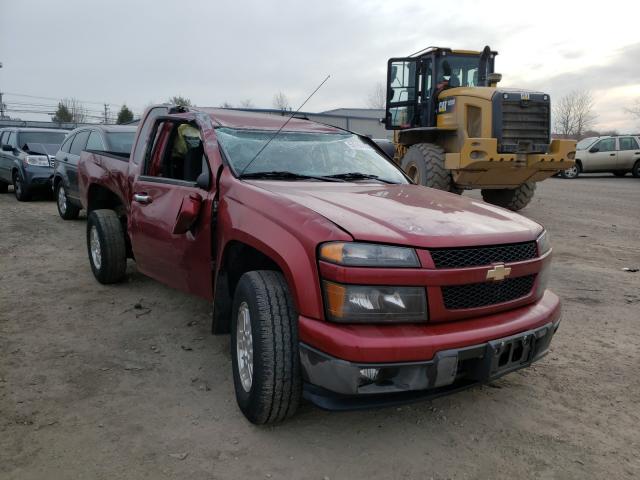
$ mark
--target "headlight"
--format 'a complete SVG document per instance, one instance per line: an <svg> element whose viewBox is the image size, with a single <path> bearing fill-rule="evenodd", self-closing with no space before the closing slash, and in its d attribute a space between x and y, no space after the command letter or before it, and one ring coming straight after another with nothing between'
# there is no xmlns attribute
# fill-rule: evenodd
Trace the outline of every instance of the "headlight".
<svg viewBox="0 0 640 480"><path fill-rule="evenodd" d="M25 157L25 162L26 164L34 166L44 166L48 167L49 165L49 160L47 156L37 155L39 156L30 155Z"/></svg>
<svg viewBox="0 0 640 480"><path fill-rule="evenodd" d="M426 322L428 318L426 292L424 287L357 285L345 285L323 280L323 286L327 318L332 321L344 323L373 323L406 322Z"/></svg>
<svg viewBox="0 0 640 480"><path fill-rule="evenodd" d="M551 270L551 266L549 265L538 273L537 278L536 297L541 297L546 289L550 275Z"/></svg>
<svg viewBox="0 0 640 480"><path fill-rule="evenodd" d="M385 267L419 267L420 265L417 255L414 249L410 248L352 242L331 242L321 245L319 253L320 259L330 262L350 266Z"/></svg>
<svg viewBox="0 0 640 480"><path fill-rule="evenodd" d="M551 246L548 233L545 231L537 238L538 252L539 256L541 256L545 254L549 251L551 250Z"/></svg>

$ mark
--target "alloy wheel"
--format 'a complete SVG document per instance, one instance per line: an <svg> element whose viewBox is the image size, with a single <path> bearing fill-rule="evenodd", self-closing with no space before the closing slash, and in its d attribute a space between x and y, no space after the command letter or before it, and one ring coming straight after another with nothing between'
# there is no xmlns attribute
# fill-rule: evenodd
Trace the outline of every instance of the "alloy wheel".
<svg viewBox="0 0 640 480"><path fill-rule="evenodd" d="M100 270L101 266L101 249L100 242L97 229L95 225L91 227L90 238L90 247L92 259L94 265L97 270Z"/></svg>
<svg viewBox="0 0 640 480"><path fill-rule="evenodd" d="M242 302L239 307L237 319L236 342L236 350L237 354L238 370L242 386L247 394L251 390L253 374L253 344L250 312L247 302Z"/></svg>

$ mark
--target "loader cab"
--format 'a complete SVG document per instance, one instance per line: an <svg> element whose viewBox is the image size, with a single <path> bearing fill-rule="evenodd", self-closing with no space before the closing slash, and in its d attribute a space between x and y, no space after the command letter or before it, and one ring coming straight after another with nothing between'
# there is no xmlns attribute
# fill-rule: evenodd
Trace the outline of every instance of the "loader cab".
<svg viewBox="0 0 640 480"><path fill-rule="evenodd" d="M494 63L496 52L487 47L481 52L453 50L446 48L437 48L431 47L409 57L393 58L388 61L386 115L385 119L386 129L393 130L436 126L436 118L438 111L446 111L447 105L438 105L438 96L443 90L459 87L489 86L489 74L494 73Z"/></svg>

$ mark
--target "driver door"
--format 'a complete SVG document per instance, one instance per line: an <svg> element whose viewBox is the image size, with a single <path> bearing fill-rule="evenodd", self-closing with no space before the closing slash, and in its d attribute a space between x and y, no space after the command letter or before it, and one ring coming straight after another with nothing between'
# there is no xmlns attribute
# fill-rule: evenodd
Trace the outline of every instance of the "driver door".
<svg viewBox="0 0 640 480"><path fill-rule="evenodd" d="M593 172L612 171L616 169L617 158L616 143L616 138L604 138L590 148L587 158L587 162L582 163L589 163L585 167L585 171ZM591 150L597 150L594 152Z"/></svg>
<svg viewBox="0 0 640 480"><path fill-rule="evenodd" d="M392 58L388 62L385 124L387 129L392 130L409 128L417 126L419 122L419 111L418 107L419 91L419 83L418 60L415 58Z"/></svg>
<svg viewBox="0 0 640 480"><path fill-rule="evenodd" d="M212 269L212 206L215 196L215 184L212 180L211 168L204 152L201 132L198 140L193 132L199 128L192 122L169 120L165 117L157 120L149 138L153 143L147 151L140 173L134 177L129 230L133 250L138 269L147 275L173 288L211 300L213 296ZM194 199L198 199L199 207L196 218L185 233L176 233L177 223L183 210L194 203ZM182 125L187 125L191 135L186 143L179 130Z"/></svg>

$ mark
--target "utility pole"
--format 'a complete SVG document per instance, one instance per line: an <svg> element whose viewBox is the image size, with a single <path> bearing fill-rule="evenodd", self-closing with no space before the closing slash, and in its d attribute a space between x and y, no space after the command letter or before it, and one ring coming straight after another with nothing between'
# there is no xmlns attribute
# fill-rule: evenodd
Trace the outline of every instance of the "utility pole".
<svg viewBox="0 0 640 480"><path fill-rule="evenodd" d="M4 119L5 117L4 103L3 102L2 92L0 90L0 119ZM3 65L0 61L0 70L3 66Z"/></svg>
<svg viewBox="0 0 640 480"><path fill-rule="evenodd" d="M109 114L109 106L106 102L104 105L104 124L108 124Z"/></svg>

